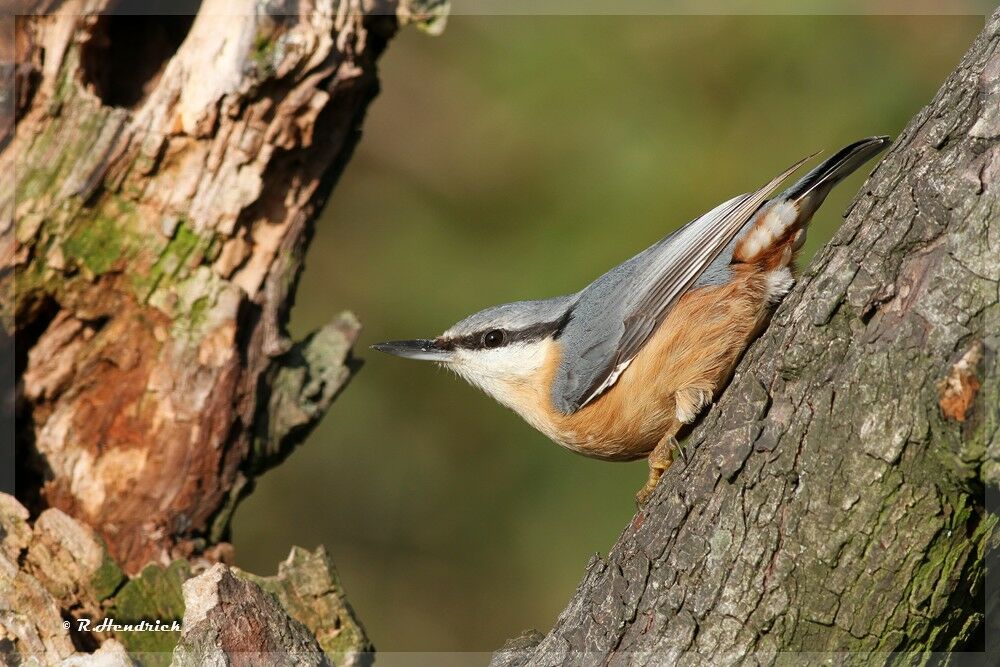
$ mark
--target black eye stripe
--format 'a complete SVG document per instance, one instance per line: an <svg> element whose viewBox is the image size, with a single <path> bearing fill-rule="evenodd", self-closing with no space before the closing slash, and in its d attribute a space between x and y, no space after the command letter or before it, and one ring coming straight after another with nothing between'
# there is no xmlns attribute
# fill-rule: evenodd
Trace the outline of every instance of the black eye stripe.
<svg viewBox="0 0 1000 667"><path fill-rule="evenodd" d="M439 344L442 348L449 349L457 347L474 350L487 349L494 349L514 343L538 341L550 335L556 339L570 319L571 311L569 311L557 321L542 323L516 330L503 330L503 342L499 345L485 346L485 336L499 329L488 329L445 340L441 340Z"/></svg>

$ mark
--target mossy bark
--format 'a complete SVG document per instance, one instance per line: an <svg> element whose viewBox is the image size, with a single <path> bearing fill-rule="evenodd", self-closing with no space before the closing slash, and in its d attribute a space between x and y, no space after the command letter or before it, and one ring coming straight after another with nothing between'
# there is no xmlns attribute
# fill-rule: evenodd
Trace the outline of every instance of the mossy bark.
<svg viewBox="0 0 1000 667"><path fill-rule="evenodd" d="M216 609L184 583L231 553L227 535L233 511L258 474L281 461L314 426L356 367L350 350L361 325L349 313L334 315L328 325L297 342L287 339L285 325L314 219L357 141L366 107L377 91L376 59L400 25L411 21L441 28L447 6L438 0L201 1L197 16L115 15L113 0L20 3L24 15L0 25L15 36L15 66L2 68L2 84L16 83L13 118L0 117L0 170L16 178L0 191L0 293L16 296L0 303L2 327L16 336L18 500L0 493L0 660L54 662L95 649L111 663L205 662L229 651L305 652L316 665L370 663L372 646L349 608L326 553L294 552L276 577L254 579L217 565ZM134 630L135 623L169 625L190 615L192 603L206 622L185 632ZM102 630L104 618L122 627Z"/></svg>
<svg viewBox="0 0 1000 667"><path fill-rule="evenodd" d="M224 556L232 510L260 472L282 459L320 417L354 370L350 350L360 325L351 316L339 315L299 344L286 338L284 327L313 221L356 142L367 105L377 91L376 59L402 21L440 19L441 2L330 0L300 3L204 0L193 18L106 14L110 1L58 3L52 14L21 17L16 23L16 126L0 154L0 170L17 175L13 187L0 194L0 211L16 225L2 229L0 289L17 297L0 311L4 326L18 337L18 496L36 511L55 506L95 527L126 572L136 574L150 561Z"/></svg>
<svg viewBox="0 0 1000 667"><path fill-rule="evenodd" d="M720 400L689 437L690 464L677 463L666 473L649 505L639 512L606 558L594 557L579 588L548 636L523 638L495 656L494 664L797 664L820 661L881 664L891 652L901 662L923 662L930 651L982 651L986 628L985 566L998 518L985 505L986 492L1000 482L1000 445L997 353L1000 341L1000 12L996 13L932 102L909 123L852 205L840 231L806 271L761 338L748 351Z"/></svg>
<svg viewBox="0 0 1000 667"><path fill-rule="evenodd" d="M374 648L345 597L337 573L322 547L312 553L295 547L273 576L260 577L218 564L210 568L205 562L179 559L166 566L150 564L129 580L111 559L102 540L91 528L53 507L44 511L32 526L26 509L10 495L0 493L0 662L7 664L56 664L68 659L82 660L95 650L111 664L132 665L205 664L226 656L236 664L287 664L304 659L310 664L353 666L371 665Z"/></svg>

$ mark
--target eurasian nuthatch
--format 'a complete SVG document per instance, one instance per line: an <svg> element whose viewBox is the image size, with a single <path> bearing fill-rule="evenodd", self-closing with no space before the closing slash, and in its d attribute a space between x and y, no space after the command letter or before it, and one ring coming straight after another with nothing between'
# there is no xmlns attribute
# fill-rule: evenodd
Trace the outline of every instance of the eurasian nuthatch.
<svg viewBox="0 0 1000 667"><path fill-rule="evenodd" d="M649 456L649 478L636 497L643 504L672 460L678 431L693 421L726 381L738 359L794 284L793 261L804 240L806 225L834 185L889 145L889 137L869 137L845 147L772 200L768 195L806 160L800 161L756 191L732 198L606 273L576 294L541 300L510 303L488 308L465 318L434 339L394 341L373 345L375 349L399 356L441 363L516 412L556 443L589 457L623 461Z"/></svg>

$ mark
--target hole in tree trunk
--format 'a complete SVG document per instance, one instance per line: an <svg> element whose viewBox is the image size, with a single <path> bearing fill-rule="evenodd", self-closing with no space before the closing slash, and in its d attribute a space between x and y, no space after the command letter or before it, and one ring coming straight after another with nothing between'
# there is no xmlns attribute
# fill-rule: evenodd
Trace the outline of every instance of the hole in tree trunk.
<svg viewBox="0 0 1000 667"><path fill-rule="evenodd" d="M4 343L12 345L13 349L1 349L0 353L5 353L5 365L12 362L13 368L3 368L4 372L11 381L10 385L4 387L3 405L2 412L4 421L9 420L9 424L2 424L5 433L14 434L13 457L6 450L3 457L14 460L16 473L11 480L16 497L35 517L45 508L40 492L46 478L51 478L52 474L35 447L35 433L33 427L32 404L22 396L22 383L16 379L23 377L28 365L28 354L59 312L59 304L51 296L33 297L29 306L22 305L14 336L4 335ZM13 391L13 395L6 395L8 391Z"/></svg>
<svg viewBox="0 0 1000 667"><path fill-rule="evenodd" d="M200 3L188 0L176 1L152 0L143 4L143 14L136 14L130 3L120 0L111 5L107 13L101 15L92 29L91 39L84 44L81 54L83 83L107 106L133 108L146 98L155 86L167 63L181 45L192 24Z"/></svg>

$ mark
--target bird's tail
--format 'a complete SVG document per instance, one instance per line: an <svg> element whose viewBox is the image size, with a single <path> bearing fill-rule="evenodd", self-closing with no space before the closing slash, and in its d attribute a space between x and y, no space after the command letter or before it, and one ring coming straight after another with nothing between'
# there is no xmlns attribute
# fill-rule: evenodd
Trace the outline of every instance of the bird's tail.
<svg viewBox="0 0 1000 667"><path fill-rule="evenodd" d="M874 136L857 141L845 147L810 171L775 199L795 202L799 205L800 215L808 219L822 203L833 187L868 161L886 147L891 141L888 136Z"/></svg>
<svg viewBox="0 0 1000 667"><path fill-rule="evenodd" d="M756 263L773 257L775 263L786 265L796 250L800 248L805 239L804 228L834 186L886 147L891 142L888 136L877 136L860 140L845 147L813 169L782 193L765 203L751 219L739 236L732 257L732 263Z"/></svg>

